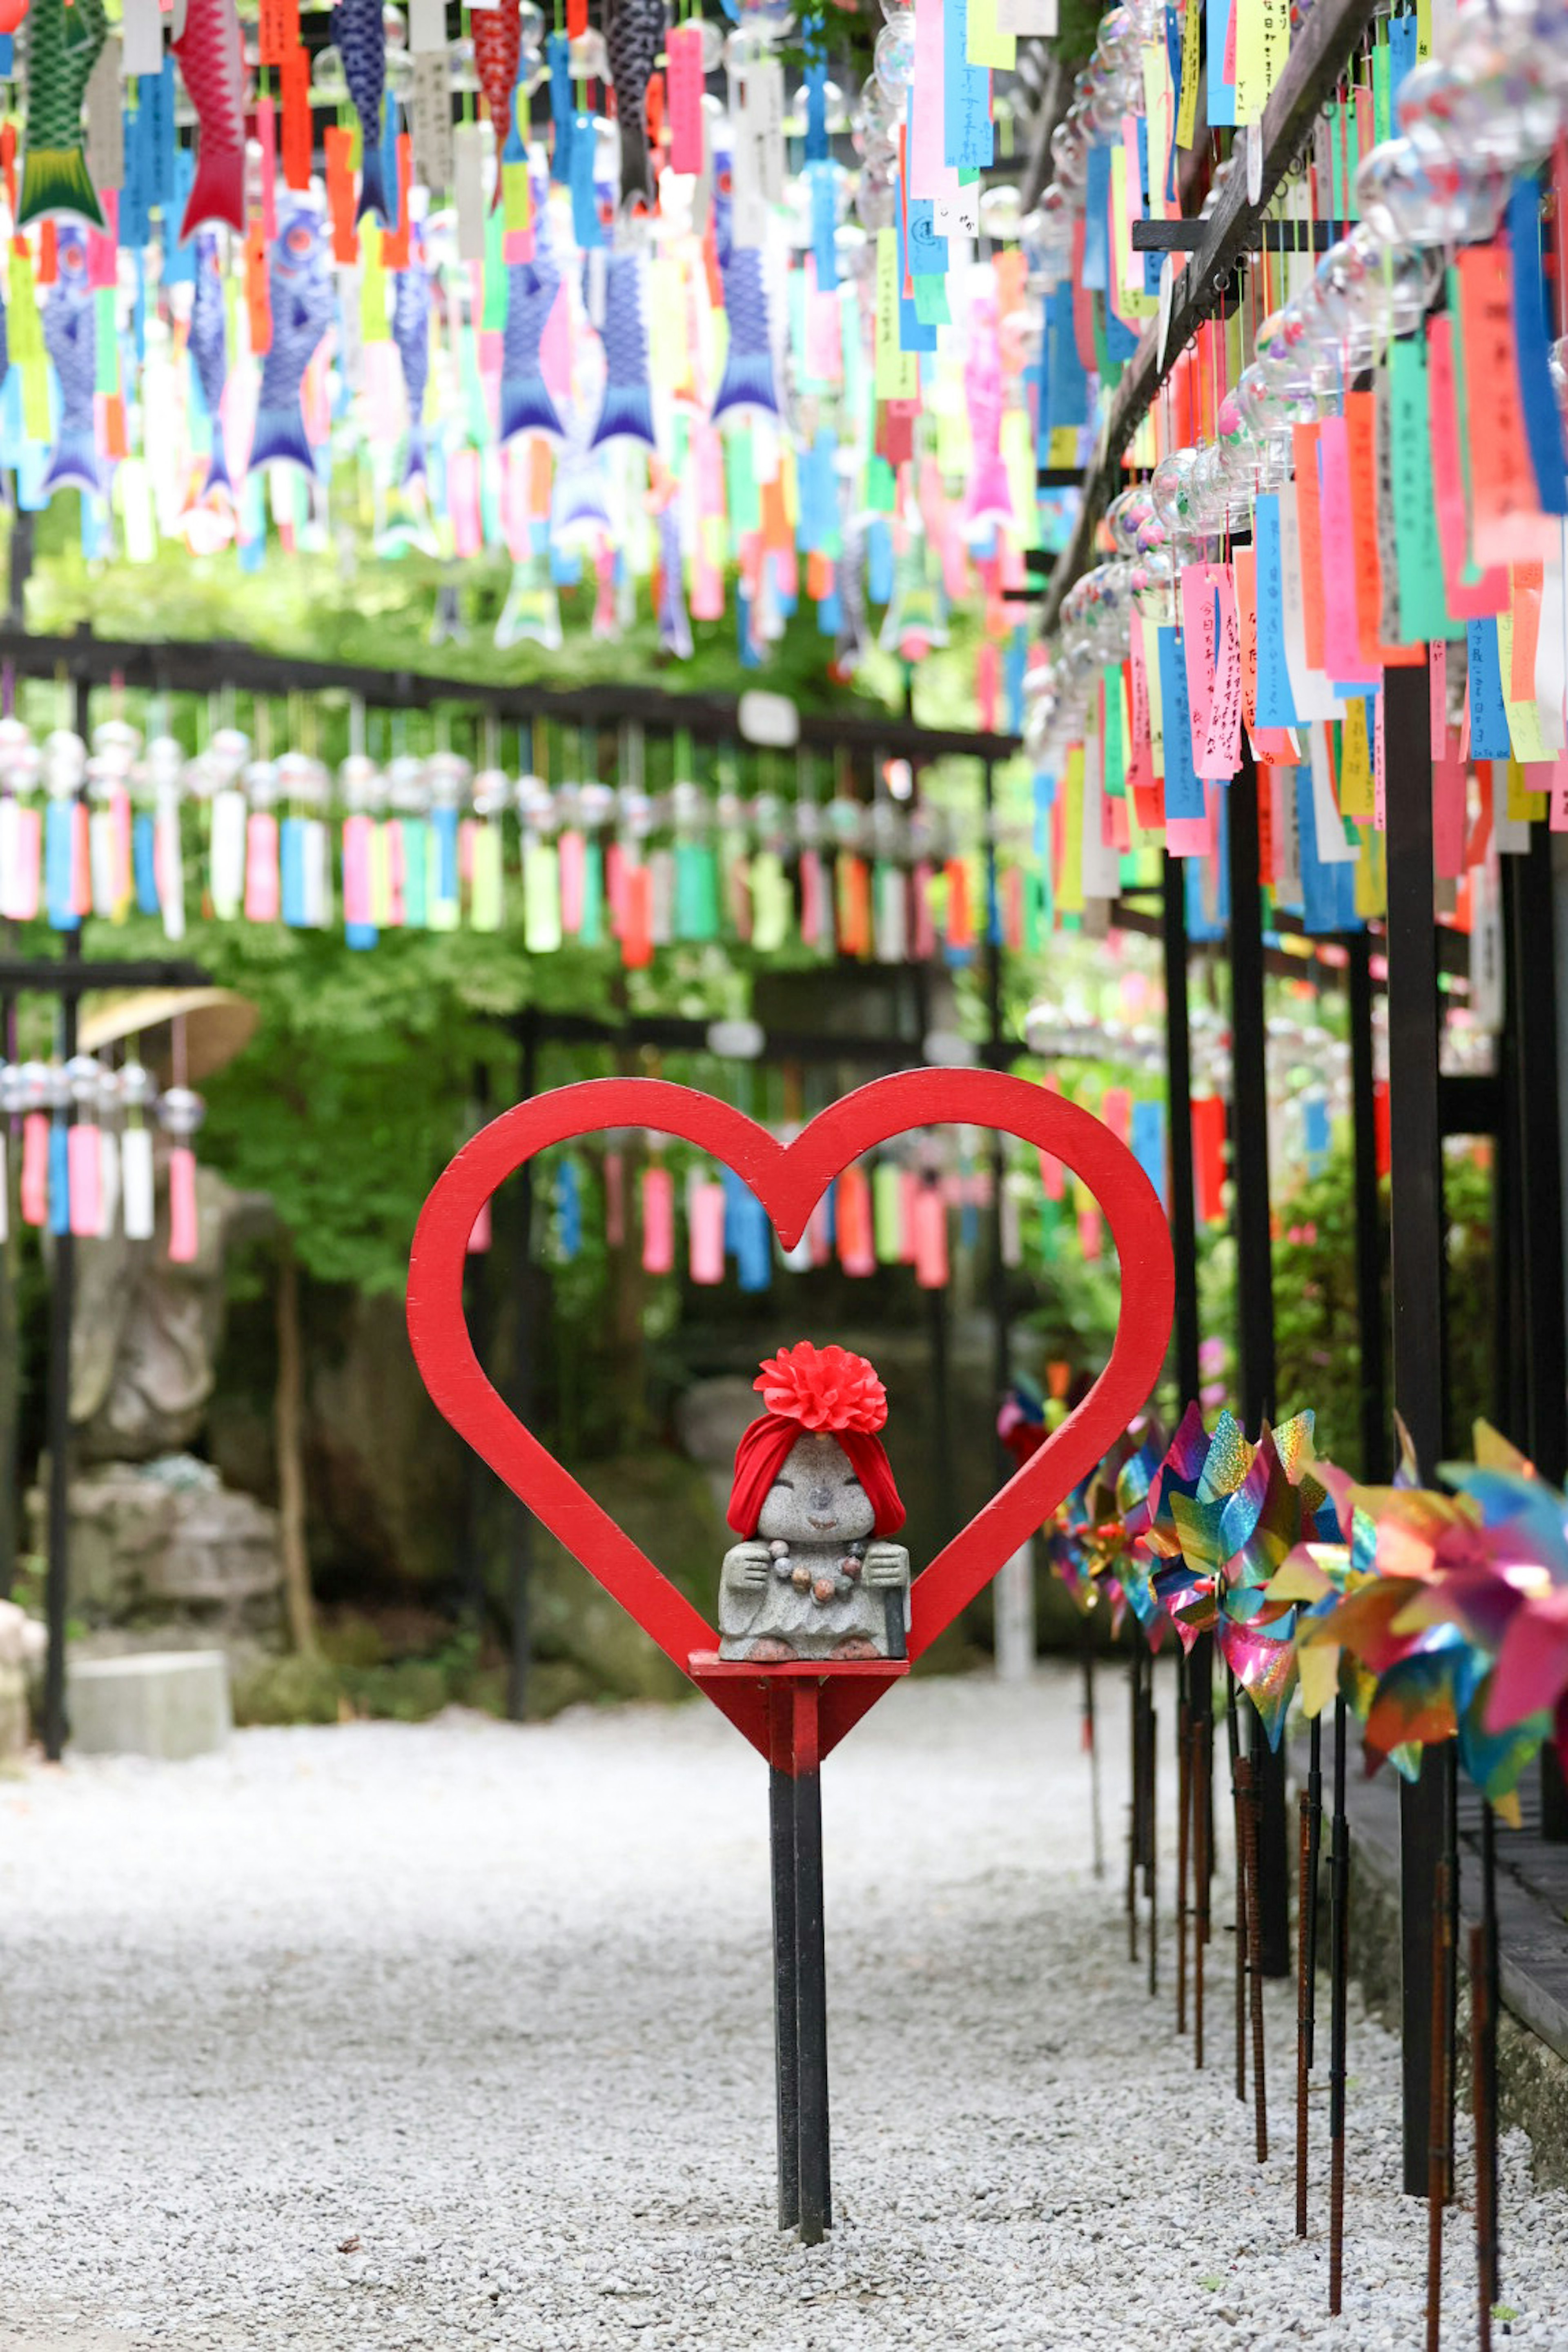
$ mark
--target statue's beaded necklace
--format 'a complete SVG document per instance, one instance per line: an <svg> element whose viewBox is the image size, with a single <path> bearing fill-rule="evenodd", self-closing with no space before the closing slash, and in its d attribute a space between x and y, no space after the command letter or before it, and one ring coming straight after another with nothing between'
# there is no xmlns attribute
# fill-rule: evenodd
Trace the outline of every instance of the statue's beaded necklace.
<svg viewBox="0 0 1568 2352"><path fill-rule="evenodd" d="M835 1574L815 1576L807 1564L792 1561L789 1541L775 1538L769 1542L774 1575L781 1581L790 1581L797 1591L810 1594L816 1603L824 1606L836 1599L846 1599L859 1584L866 1546L863 1541L851 1542L837 1563Z"/></svg>

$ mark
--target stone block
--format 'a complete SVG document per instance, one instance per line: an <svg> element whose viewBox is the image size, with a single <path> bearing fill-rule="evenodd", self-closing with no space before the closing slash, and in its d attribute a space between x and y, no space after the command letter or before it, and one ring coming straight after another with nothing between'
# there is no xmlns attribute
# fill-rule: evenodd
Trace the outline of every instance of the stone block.
<svg viewBox="0 0 1568 2352"><path fill-rule="evenodd" d="M232 1727L227 1658L222 1650L148 1653L109 1658L68 1659L68 1714L72 1744L84 1754L131 1754L178 1760L215 1751L226 1745Z"/></svg>
<svg viewBox="0 0 1568 2352"><path fill-rule="evenodd" d="M217 1631L268 1630L275 1620L281 1572L277 1514L251 1496L223 1486L212 1466L188 1455L173 1455L148 1463L99 1464L73 1475L68 1491L72 1607L96 1625L191 1616ZM30 1498L35 1549L46 1545L45 1487Z"/></svg>

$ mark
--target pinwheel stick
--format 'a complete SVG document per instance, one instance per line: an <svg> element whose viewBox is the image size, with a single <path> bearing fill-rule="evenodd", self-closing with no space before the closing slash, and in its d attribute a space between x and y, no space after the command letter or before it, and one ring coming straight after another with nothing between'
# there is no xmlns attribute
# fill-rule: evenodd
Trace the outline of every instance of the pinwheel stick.
<svg viewBox="0 0 1568 2352"><path fill-rule="evenodd" d="M1491 2352L1491 2307L1497 2294L1491 2283L1495 2262L1491 2184L1489 2179L1489 2143L1495 2132L1495 2116L1489 2111L1485 2048L1489 2022L1485 1927L1478 1923L1469 1930L1469 1969L1471 1998L1472 2095L1476 2155L1476 2187L1475 2197L1479 2352Z"/></svg>
<svg viewBox="0 0 1568 2352"><path fill-rule="evenodd" d="M1309 1879L1311 1842L1309 1797L1303 1790L1299 1800L1298 1972L1296 2150L1296 2235L1304 2239L1308 2230L1309 2078L1311 2061L1308 2009L1309 1934Z"/></svg>
<svg viewBox="0 0 1568 2352"><path fill-rule="evenodd" d="M1083 1745L1089 1761L1091 1826L1094 1875L1098 1881L1104 1876L1100 1770L1097 1738L1094 1652L1088 1614L1080 1619L1081 1709Z"/></svg>
<svg viewBox="0 0 1568 2352"><path fill-rule="evenodd" d="M1448 2186L1450 2104L1447 2064L1448 1974L1452 1947L1448 1856L1440 1854L1434 1880L1432 1919L1432 1985L1430 2095L1428 2141L1428 2234L1426 2352L1439 2352L1443 2214Z"/></svg>
<svg viewBox="0 0 1568 2352"><path fill-rule="evenodd" d="M1490 1804L1482 1805L1482 1919L1470 1932L1473 2090L1476 2143L1476 2210L1481 2352L1489 2352L1491 2307L1500 2297L1498 2172L1498 2085L1497 2068L1499 2011L1495 1817Z"/></svg>
<svg viewBox="0 0 1568 2352"><path fill-rule="evenodd" d="M1178 1772L1178 1843L1176 1914L1175 1999L1176 2032L1184 2036L1187 2027L1186 1996L1193 1765L1190 1713L1184 1665L1179 1659L1177 1752Z"/></svg>
<svg viewBox="0 0 1568 2352"><path fill-rule="evenodd" d="M1246 1907L1247 1937L1247 1966L1249 1977L1257 2162L1264 2164L1268 2156L1267 2096L1264 2061L1264 2028L1258 1888L1258 1831L1261 1804L1256 1783L1256 1759L1249 1757L1238 1760L1237 1771L1241 1792L1247 1890Z"/></svg>
<svg viewBox="0 0 1568 2352"><path fill-rule="evenodd" d="M1338 2316L1342 2309L1345 2151L1345 2112L1349 1953L1348 1904L1350 1848L1346 1800L1347 1709L1343 1698L1336 1697L1331 1864L1331 1977L1330 2126L1331 2146L1330 2314Z"/></svg>
<svg viewBox="0 0 1568 2352"><path fill-rule="evenodd" d="M1247 1850L1242 1770L1234 1680L1227 1673L1227 1736L1232 1790L1235 1855L1236 2033L1236 2096L1244 2103L1247 2096Z"/></svg>
<svg viewBox="0 0 1568 2352"><path fill-rule="evenodd" d="M1310 1727L1309 1768L1306 1790L1310 1840L1307 1893L1306 2057L1309 2072L1315 2063L1315 2019L1320 1928L1319 1885L1321 1853L1322 1810L1321 1718L1314 1716Z"/></svg>
<svg viewBox="0 0 1568 2352"><path fill-rule="evenodd" d="M1201 2070L1205 2063L1205 1955L1211 1929L1210 1899L1213 1860L1212 1819L1212 1717L1203 1679L1209 1672L1206 1642L1194 1649L1193 1673L1196 1705L1193 1717L1193 1795L1196 1912L1194 1937L1194 2066Z"/></svg>
<svg viewBox="0 0 1568 2352"><path fill-rule="evenodd" d="M1144 1780L1142 1869L1144 1892L1149 1905L1148 1932L1149 1937L1148 1989L1151 1999L1158 1993L1157 1897L1157 1747L1158 1717L1154 1704L1153 1655L1150 1654L1145 1673L1143 1756Z"/></svg>
<svg viewBox="0 0 1568 2352"><path fill-rule="evenodd" d="M1130 1654L1130 1771L1131 1780L1126 1895L1130 1961L1136 1962L1138 1956L1138 1867L1142 1848L1142 1644L1135 1637Z"/></svg>

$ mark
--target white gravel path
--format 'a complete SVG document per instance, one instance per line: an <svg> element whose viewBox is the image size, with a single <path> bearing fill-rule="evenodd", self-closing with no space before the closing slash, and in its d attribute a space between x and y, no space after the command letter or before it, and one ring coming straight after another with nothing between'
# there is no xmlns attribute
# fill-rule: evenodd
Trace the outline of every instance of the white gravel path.
<svg viewBox="0 0 1568 2352"><path fill-rule="evenodd" d="M0 2344L48 2352L222 2347L1418 2347L1426 2216L1396 2193L1396 2058L1389 2038L1354 2015L1347 2316L1326 2321L1326 2092L1320 2092L1312 2237L1292 2238L1290 1992L1268 1989L1275 2154L1260 2170L1226 2072L1226 1938L1215 1939L1215 2065L1202 2078L1125 1958L1118 1874L1092 1880L1073 1678L1055 1672L1023 1692L969 1680L898 1689L829 1763L825 1781L837 2230L808 2252L774 2231L765 1782L761 1763L707 1707L580 1715L520 1731L478 1719L244 1733L224 1759L170 1768L87 1761L0 1786ZM1517 2345L1568 2347L1568 2199L1535 2193L1517 2135L1504 2163L1505 2288ZM1447 2347L1474 2344L1468 2216L1450 2221ZM1108 1828L1114 1851L1124 1780L1120 1676L1103 1687Z"/></svg>

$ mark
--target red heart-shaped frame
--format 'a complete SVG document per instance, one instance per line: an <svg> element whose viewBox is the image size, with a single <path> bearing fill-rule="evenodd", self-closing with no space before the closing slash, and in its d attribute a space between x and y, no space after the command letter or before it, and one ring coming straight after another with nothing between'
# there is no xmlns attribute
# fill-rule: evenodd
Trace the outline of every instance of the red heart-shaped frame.
<svg viewBox="0 0 1568 2352"><path fill-rule="evenodd" d="M1100 1121L1051 1091L1002 1073L929 1069L887 1076L823 1110L786 1148L747 1117L714 1097L662 1080L609 1079L577 1083L521 1103L491 1121L457 1155L431 1191L418 1221L411 1254L406 1309L414 1356L431 1397L450 1424L681 1669L717 1646L717 1634L677 1588L514 1415L480 1368L466 1324L461 1294L468 1238L482 1207L504 1179L541 1150L593 1132L638 1128L681 1139L732 1169L763 1203L785 1249L797 1243L816 1203L837 1173L877 1146L912 1129L950 1122L1005 1133L1057 1155L1087 1183L1107 1216L1120 1260L1122 1302L1110 1359L1085 1401L912 1582L909 1655L916 1660L1100 1458L1148 1398L1163 1362L1173 1308L1173 1269L1166 1220L1156 1192L1130 1150ZM827 1670L822 1696L821 1752L826 1754L887 1688L887 1680ZM767 1694L760 1679L703 1682L710 1697L764 1755L770 1754Z"/></svg>

